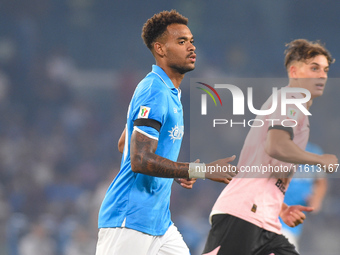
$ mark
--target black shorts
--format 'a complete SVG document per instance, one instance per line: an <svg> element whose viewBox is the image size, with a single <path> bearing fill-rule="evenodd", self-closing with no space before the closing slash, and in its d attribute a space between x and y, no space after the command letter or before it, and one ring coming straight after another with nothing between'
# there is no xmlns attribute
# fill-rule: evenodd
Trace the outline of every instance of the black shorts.
<svg viewBox="0 0 340 255"><path fill-rule="evenodd" d="M204 249L203 254L216 255L299 255L294 246L283 236L263 229L251 223L231 215L225 214L218 214L213 216L212 217L212 226Z"/></svg>

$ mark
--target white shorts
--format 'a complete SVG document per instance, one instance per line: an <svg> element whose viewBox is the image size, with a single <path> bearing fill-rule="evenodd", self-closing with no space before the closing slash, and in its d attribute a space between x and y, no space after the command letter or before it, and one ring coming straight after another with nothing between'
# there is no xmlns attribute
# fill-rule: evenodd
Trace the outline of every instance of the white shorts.
<svg viewBox="0 0 340 255"><path fill-rule="evenodd" d="M177 228L172 224L163 236L152 236L132 229L124 228L100 228L98 235L98 239L96 251L96 255L190 255L189 250Z"/></svg>

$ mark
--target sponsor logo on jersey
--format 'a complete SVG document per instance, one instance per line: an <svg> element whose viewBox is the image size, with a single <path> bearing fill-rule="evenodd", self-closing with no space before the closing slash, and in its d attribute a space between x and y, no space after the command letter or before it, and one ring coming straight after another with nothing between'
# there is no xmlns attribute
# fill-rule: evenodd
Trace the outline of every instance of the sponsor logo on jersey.
<svg viewBox="0 0 340 255"><path fill-rule="evenodd" d="M167 131L171 134L169 135L171 140L173 140L173 144L176 140L178 140L182 139L184 132L184 126L182 126L174 125L176 126L172 128L171 131Z"/></svg>
<svg viewBox="0 0 340 255"><path fill-rule="evenodd" d="M286 191L286 188L284 182L280 179L279 178L275 184L275 186L279 188L280 192L281 191L284 195Z"/></svg>

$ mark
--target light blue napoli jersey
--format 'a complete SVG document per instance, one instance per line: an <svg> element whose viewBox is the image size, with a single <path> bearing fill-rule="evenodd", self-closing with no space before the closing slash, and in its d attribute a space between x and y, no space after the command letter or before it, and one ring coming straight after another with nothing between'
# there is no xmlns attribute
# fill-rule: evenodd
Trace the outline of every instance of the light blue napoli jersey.
<svg viewBox="0 0 340 255"><path fill-rule="evenodd" d="M285 195L284 202L288 205L300 205L307 206L307 201L308 197L312 194L314 182L316 178L324 177L324 174L316 173L318 172L313 172L312 168L317 166L302 166L297 172L294 176L289 184L288 188ZM284 228L296 235L300 235L302 233L302 229L303 225L301 224L293 228L289 227L283 222L281 218L280 219L282 224L282 228ZM323 154L323 150L318 146L309 142L306 147L306 151L320 155ZM304 170L307 172L302 172Z"/></svg>
<svg viewBox="0 0 340 255"><path fill-rule="evenodd" d="M153 65L152 70L138 85L131 100L128 111L125 142L120 171L109 187L102 204L99 214L99 228L126 227L155 236L163 235L172 223L169 209L171 189L173 179L155 177L133 172L131 169L130 154L130 143L132 131L139 132L153 139L158 140L158 144L156 154L176 162L177 160L181 145L184 130L182 105L180 99L181 95L180 90L175 88L172 82L165 72L159 66Z"/></svg>

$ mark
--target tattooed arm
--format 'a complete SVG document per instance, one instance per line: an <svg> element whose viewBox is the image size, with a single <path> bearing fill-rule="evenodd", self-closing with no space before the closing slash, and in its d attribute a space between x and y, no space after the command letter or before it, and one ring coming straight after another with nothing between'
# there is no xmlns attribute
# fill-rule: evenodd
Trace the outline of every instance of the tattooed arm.
<svg viewBox="0 0 340 255"><path fill-rule="evenodd" d="M189 163L178 163L157 155L155 153L158 144L157 140L150 138L144 135L137 131L133 131L131 138L130 152L131 158L131 167L134 172L158 177L173 178L188 178L189 176L188 171L189 167Z"/></svg>
<svg viewBox="0 0 340 255"><path fill-rule="evenodd" d="M131 163L131 169L135 172L158 177L173 178L189 178L189 174L188 171L189 167L189 163L185 163L175 162L155 154L156 148L157 150L158 141L154 139L148 137L142 134L137 131L133 131L131 139L130 151ZM216 181L227 183L237 174L237 171L217 171L212 173L208 171L204 177ZM207 166L228 166L230 162L234 160L235 156L227 158L221 159L215 161L205 165Z"/></svg>

